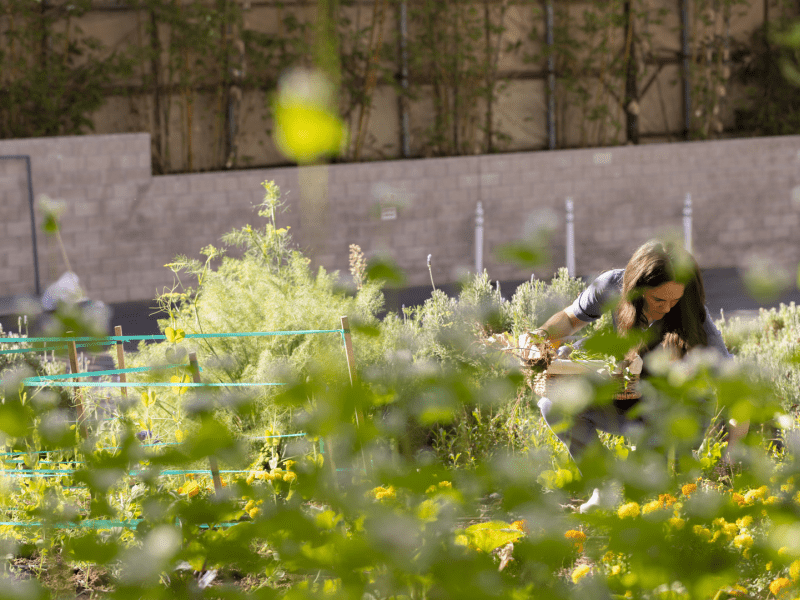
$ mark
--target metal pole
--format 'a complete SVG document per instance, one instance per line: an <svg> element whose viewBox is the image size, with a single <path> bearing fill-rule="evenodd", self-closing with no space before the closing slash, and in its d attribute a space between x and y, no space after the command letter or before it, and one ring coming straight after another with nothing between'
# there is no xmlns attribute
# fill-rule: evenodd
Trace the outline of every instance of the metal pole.
<svg viewBox="0 0 800 600"><path fill-rule="evenodd" d="M576 268L575 263L575 243L574 220L574 204L572 198L568 197L565 202L566 216L566 266L570 277L575 277Z"/></svg>
<svg viewBox="0 0 800 600"><path fill-rule="evenodd" d="M406 158L410 157L410 128L408 104L409 75L408 62L408 38L407 15L407 4L406 0L401 0L399 7L400 47L401 77L401 85L403 92L399 99L401 116L401 144L402 156Z"/></svg>
<svg viewBox="0 0 800 600"><path fill-rule="evenodd" d="M479 201L476 208L475 229L475 270L476 274L481 274L483 271L483 248L484 226L484 210L481 202Z"/></svg>
<svg viewBox="0 0 800 600"><path fill-rule="evenodd" d="M41 290L38 255L35 216L34 197L33 193L32 178L31 160L29 155L1 155L0 160L24 160L26 168L27 186L31 224L32 242L35 285L35 292L37 296L41 296Z"/></svg>
<svg viewBox="0 0 800 600"><path fill-rule="evenodd" d="M692 253L692 217L693 211L691 194L687 193L685 197L683 211L684 246L687 252Z"/></svg>
<svg viewBox="0 0 800 600"><path fill-rule="evenodd" d="M546 41L548 49L548 58L547 62L548 76L548 92L547 115L548 143L549 150L555 149L557 144L555 122L555 58L553 53L554 47L554 17L552 0L547 0L546 5Z"/></svg>

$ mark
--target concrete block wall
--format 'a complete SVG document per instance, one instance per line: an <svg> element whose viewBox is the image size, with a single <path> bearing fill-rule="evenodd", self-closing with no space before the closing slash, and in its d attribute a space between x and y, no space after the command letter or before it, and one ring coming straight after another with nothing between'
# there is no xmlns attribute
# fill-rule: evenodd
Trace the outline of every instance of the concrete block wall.
<svg viewBox="0 0 800 600"><path fill-rule="evenodd" d="M261 181L275 179L288 203L287 211L279 216L279 226L291 226L296 242L310 254L314 264L348 275L348 245L357 242L368 255L381 252L390 254L407 273L409 285L420 285L429 282L426 259L431 253L436 284L450 283L474 267L474 224L476 203L481 201L485 209L484 264L493 280L527 279L531 273L497 261L492 252L498 245L523 238L544 226L553 228L549 241L553 261L535 272L543 278L564 262L564 201L569 195L575 202L576 256L578 274L591 275L608 268L624 266L634 248L650 237L681 228L684 196L690 192L694 204L694 253L703 268L745 266L754 255L781 269L795 270L800 260L800 205L793 190L800 185L800 136L507 154L161 176L151 176L148 133L0 141L0 155L31 155L34 192L66 201L61 232L68 256L90 297L110 302L151 299L174 279L164 265L180 253L199 258L199 249L236 227L261 222L253 207L263 196ZM24 162L2 160L0 172L0 297L34 292L30 222ZM41 289L56 279L65 269L57 244L38 230ZM381 207L395 206L397 218L381 220Z"/></svg>

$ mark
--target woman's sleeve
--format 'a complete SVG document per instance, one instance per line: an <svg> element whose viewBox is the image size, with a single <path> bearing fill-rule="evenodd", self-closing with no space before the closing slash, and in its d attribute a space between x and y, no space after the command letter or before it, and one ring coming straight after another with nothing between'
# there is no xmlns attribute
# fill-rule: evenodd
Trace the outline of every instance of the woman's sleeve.
<svg viewBox="0 0 800 600"><path fill-rule="evenodd" d="M718 350L724 358L734 358L727 349L726 347L721 333L715 324L706 306L706 319L704 325L704 329L707 335L707 346Z"/></svg>
<svg viewBox="0 0 800 600"><path fill-rule="evenodd" d="M601 317L603 312L619 297L624 269L616 269L601 273L576 299L571 306L572 311L579 320L586 322L591 322Z"/></svg>

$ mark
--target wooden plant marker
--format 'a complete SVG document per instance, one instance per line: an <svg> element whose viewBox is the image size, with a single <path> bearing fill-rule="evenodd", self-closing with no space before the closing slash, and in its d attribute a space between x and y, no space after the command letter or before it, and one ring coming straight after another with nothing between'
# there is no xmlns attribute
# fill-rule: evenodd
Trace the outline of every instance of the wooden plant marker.
<svg viewBox="0 0 800 600"><path fill-rule="evenodd" d="M221 494L222 486L217 459L213 456L209 456L210 469L212 473L212 479L214 484L215 492L218 496ZM194 383L200 383L199 367L196 354L195 352L190 352L189 355L190 370L191 370Z"/></svg>
<svg viewBox="0 0 800 600"><path fill-rule="evenodd" d="M88 436L84 410L82 403L82 395L79 387L74 387L74 404L77 410L77 423L79 426L82 437L85 438ZM68 353L71 373L75 374L79 373L78 366L78 362L76 342L68 341ZM79 378L74 378L73 381L78 382Z"/></svg>
<svg viewBox="0 0 800 600"><path fill-rule="evenodd" d="M118 362L118 369L125 369L125 362L123 342L119 339L116 343L116 347ZM115 326L115 336L122 337L122 330L121 326ZM119 374L119 379L121 383L125 383L128 381L125 373ZM127 400L127 387L122 386L121 389L121 395Z"/></svg>
<svg viewBox="0 0 800 600"><path fill-rule="evenodd" d="M357 381L357 373L355 364L355 360L349 324L349 320L347 316L341 316L341 325L343 332L345 351L348 367L349 376L351 385L355 385ZM356 406L356 424L359 428L365 421L361 407ZM368 464L362 448L361 450L365 473L368 472Z"/></svg>

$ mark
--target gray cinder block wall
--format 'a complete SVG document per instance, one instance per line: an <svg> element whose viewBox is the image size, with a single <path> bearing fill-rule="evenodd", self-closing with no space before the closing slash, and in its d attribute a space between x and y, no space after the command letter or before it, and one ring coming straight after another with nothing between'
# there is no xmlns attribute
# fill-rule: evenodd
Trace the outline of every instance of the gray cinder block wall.
<svg viewBox="0 0 800 600"><path fill-rule="evenodd" d="M62 234L68 257L91 297L108 302L151 299L174 279L164 265L180 253L199 258L199 250L233 228L261 222L252 207L262 199L261 181L275 179L288 202L288 210L279 216L279 226L291 226L296 241L311 254L314 263L348 276L348 245L359 243L366 253L388 252L406 272L410 286L429 282L426 258L431 253L436 283L450 283L474 266L474 219L478 200L485 209L484 264L493 280L527 279L531 273L497 261L492 252L498 245L525 237L542 225L551 225L551 264L535 272L544 278L565 261L564 202L569 195L575 203L577 273L587 275L625 264L632 250L646 239L671 229L680 233L684 196L689 192L693 198L695 255L703 268L742 267L754 256L777 268L795 272L800 261L800 200L793 200L795 187L800 186L800 136L795 136L460 157L158 176L151 176L150 137L146 133L0 141L1 155L31 155L34 197L45 194L67 203L62 219ZM4 160L0 162L0 296L34 293L33 256L24 161ZM38 229L38 252L42 290L66 269L57 245ZM381 208L396 209L396 219L381 220Z"/></svg>

